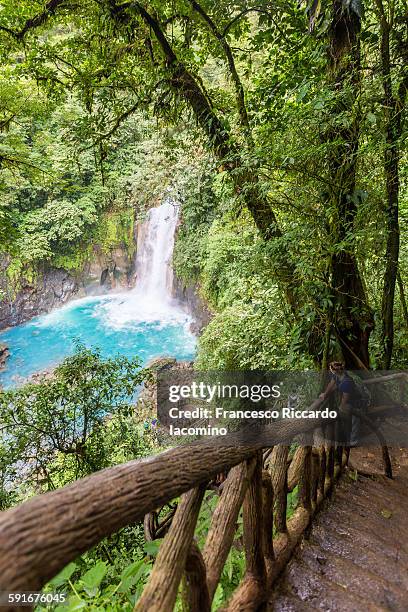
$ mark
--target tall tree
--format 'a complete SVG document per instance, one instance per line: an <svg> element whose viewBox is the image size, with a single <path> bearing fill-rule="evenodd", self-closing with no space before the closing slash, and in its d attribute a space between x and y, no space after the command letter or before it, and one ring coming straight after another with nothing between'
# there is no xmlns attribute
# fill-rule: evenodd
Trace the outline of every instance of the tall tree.
<svg viewBox="0 0 408 612"><path fill-rule="evenodd" d="M334 303L330 316L334 333L339 342L347 368L369 367L369 340L373 325L373 319L356 257L354 245L354 225L358 202L358 196L356 192L356 175L361 117L356 104L360 94L361 78L360 40L362 11L361 3L342 0L332 0L330 6L322 6L320 2L313 2L310 10L311 28L315 24L324 8L330 16L330 25L328 29L328 61L329 81L334 100L324 139L327 152L327 170L330 189L323 194L327 204L334 212L330 227L332 243L331 270L331 281ZM335 119L341 114L344 118L341 124Z"/></svg>
<svg viewBox="0 0 408 612"><path fill-rule="evenodd" d="M246 2L236 2L228 12L234 14L229 21L218 18L219 26L203 5L189 0L190 11L183 2L173 3L119 2L108 0L97 11L97 19L107 18L116 36L128 43L121 47L120 55L109 59L114 62L124 54L132 54L155 82L154 87L168 87L175 97L184 101L193 112L197 122L207 137L210 148L230 176L234 189L250 212L262 238L280 243L282 232L269 200L261 186L256 165L247 161L256 157L249 150L253 145L243 85L239 75L233 53L227 38L233 28L252 11L267 12L268 2L257 2L253 7ZM217 111L215 102L192 66L190 49L186 54L186 38L181 45L174 35L174 24L187 23L193 28L196 36L200 36L200 27L204 27L206 32L221 49L235 90L237 114L236 122L237 130L233 131ZM295 267L286 249L277 247L276 253L275 277L286 297L292 312L296 313L298 302L298 285L296 281ZM66 0L53 0L46 4L44 11L29 18L18 27L12 28L3 24L0 28L19 42L23 40L35 29L43 25L55 15L69 13L71 6ZM83 16L86 21L94 8L91 4L83 7ZM111 67L107 61L100 73L110 71ZM212 1L210 5L219 14L221 9Z"/></svg>
<svg viewBox="0 0 408 612"><path fill-rule="evenodd" d="M406 65L408 58L407 46L408 42L407 32L408 24L406 16L402 18L402 29L397 27L397 19L401 24L401 16L398 11L397 3L392 0L386 3L381 0L374 0L380 28L380 49L383 95L382 103L385 127L384 168L386 191L386 204L385 211L387 224L386 261L383 283L382 310L382 342L383 346L382 367L388 370L391 366L394 341L394 306L395 294L398 271L400 240L399 213L399 202L400 180L399 174L400 158L399 146L403 124L403 116L408 85L408 74ZM399 63L402 58L402 78L393 84L392 63ZM392 58L392 45L394 49L394 58Z"/></svg>

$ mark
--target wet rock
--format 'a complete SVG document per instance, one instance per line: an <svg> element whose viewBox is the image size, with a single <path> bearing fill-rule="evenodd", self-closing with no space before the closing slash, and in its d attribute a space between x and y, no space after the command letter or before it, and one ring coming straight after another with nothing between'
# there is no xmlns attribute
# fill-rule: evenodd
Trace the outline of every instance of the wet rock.
<svg viewBox="0 0 408 612"><path fill-rule="evenodd" d="M191 326L192 333L199 335L212 319L213 315L211 311L199 293L199 287L195 285L191 285L185 286L181 280L175 277L173 283L173 295L182 305L194 320Z"/></svg>
<svg viewBox="0 0 408 612"><path fill-rule="evenodd" d="M11 281L8 277L7 271L12 261L10 257L0 257L0 329L18 325L23 323L38 315L45 314L65 304L71 300L89 295L101 294L111 290L128 289L134 286L135 280L135 253L129 253L125 247L117 248L106 254L96 245L89 261L85 263L81 272L71 273L66 270L45 265L40 266L33 277L23 275L18 279L18 283Z"/></svg>
<svg viewBox="0 0 408 612"><path fill-rule="evenodd" d="M125 246L114 249L107 254L95 245L91 260L85 265L82 277L82 282L87 289L87 293L106 291L121 289L130 289L135 285L136 275L136 253L128 251Z"/></svg>
<svg viewBox="0 0 408 612"><path fill-rule="evenodd" d="M151 379L146 381L136 403L137 410L147 411L151 415L156 416L157 410L157 378L160 373L166 370L176 371L181 370L188 370L193 369L193 362L187 361L178 361L174 358L168 357L158 357L149 361L146 367L151 371L152 375Z"/></svg>
<svg viewBox="0 0 408 612"><path fill-rule="evenodd" d="M64 304L73 298L81 295L81 284L65 270L42 268L34 279L20 278L19 287L16 292L7 279L5 267L1 272L0 285L2 292L0 304L0 329L21 324L40 314L46 313L59 306Z"/></svg>
<svg viewBox="0 0 408 612"><path fill-rule="evenodd" d="M5 366L8 358L10 355L9 349L5 344L1 343L0 344L0 370L4 369Z"/></svg>

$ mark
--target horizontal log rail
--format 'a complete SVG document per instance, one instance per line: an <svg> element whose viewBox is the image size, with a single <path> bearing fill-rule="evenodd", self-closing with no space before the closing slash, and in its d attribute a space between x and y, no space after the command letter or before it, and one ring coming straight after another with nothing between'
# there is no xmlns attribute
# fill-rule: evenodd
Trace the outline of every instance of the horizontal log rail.
<svg viewBox="0 0 408 612"><path fill-rule="evenodd" d="M271 448L263 453L262 441L243 445L238 434L230 434L221 441L199 442L169 450L151 458L134 461L98 472L61 489L38 496L0 515L0 590L18 592L39 590L67 564L111 534L130 524L144 522L148 539L156 537L155 524L165 534L149 581L134 610L164 612L173 610L183 577L183 596L189 609L209 610L235 535L238 515L243 511L243 539L247 570L241 583L227 605L226 610L255 610L265 602L274 581L284 567L312 517L328 494L347 463L349 453L347 448L322 445L315 447L299 446L292 457L288 459L290 443L306 429L298 420L274 424L270 431ZM220 473L227 473L202 552L193 537L206 486ZM180 496L179 504L159 527L150 514ZM296 485L298 489L299 504L291 519L287 521L287 495ZM320 419L310 419L310 431L321 429ZM325 403L317 399L309 408L314 411ZM370 384L391 380L389 376L370 380Z"/></svg>
<svg viewBox="0 0 408 612"><path fill-rule="evenodd" d="M379 376L375 376L370 377L366 376L364 378L364 385L379 384L383 384L383 383L395 380L400 380L408 382L408 373L404 371L405 372L396 372L392 374L385 375Z"/></svg>

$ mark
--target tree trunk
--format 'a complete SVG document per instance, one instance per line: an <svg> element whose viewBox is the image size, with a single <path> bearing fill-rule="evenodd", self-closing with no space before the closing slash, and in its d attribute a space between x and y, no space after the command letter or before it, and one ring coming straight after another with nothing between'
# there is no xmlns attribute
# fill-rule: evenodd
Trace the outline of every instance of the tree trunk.
<svg viewBox="0 0 408 612"><path fill-rule="evenodd" d="M403 282L400 271L398 271L397 274L397 280L399 288L400 297L400 301L403 315L404 321L407 328L408 330L408 308L406 299L405 295Z"/></svg>
<svg viewBox="0 0 408 612"><path fill-rule="evenodd" d="M397 102L392 90L390 50L390 26L384 13L380 17L381 43L381 64L384 94L383 99L383 106L385 118L385 134L386 140L384 154L384 169L387 198L386 207L387 239L385 256L386 260L383 285L382 308L382 341L383 349L382 364L383 370L391 367L394 339L394 311L395 291L397 278L400 242L399 217L399 169L400 157L398 143L401 132L400 114ZM381 2L380 7L384 9Z"/></svg>
<svg viewBox="0 0 408 612"><path fill-rule="evenodd" d="M334 328L347 368L369 367L369 353L368 346L370 334L373 327L373 320L353 247L352 231L357 206L355 197L356 181L356 169L359 141L359 119L358 114L347 127L332 130L328 135L327 142L330 148L328 162L332 187L330 202L336 213L336 221L333 230L335 241L335 247L331 262L332 285L335 299L334 310ZM333 111L335 115L346 112L352 117L354 102L357 97L360 83L360 45L359 38L361 25L359 16L351 8L345 9L343 0L333 0L333 18L329 34L331 74L332 85L338 96L338 101Z"/></svg>
<svg viewBox="0 0 408 612"><path fill-rule="evenodd" d="M335 325L336 334L340 344L346 368L351 369L369 368L369 340L373 325L371 313L367 305L367 300L355 256L351 253L343 251L334 256L332 262L332 281L337 297Z"/></svg>

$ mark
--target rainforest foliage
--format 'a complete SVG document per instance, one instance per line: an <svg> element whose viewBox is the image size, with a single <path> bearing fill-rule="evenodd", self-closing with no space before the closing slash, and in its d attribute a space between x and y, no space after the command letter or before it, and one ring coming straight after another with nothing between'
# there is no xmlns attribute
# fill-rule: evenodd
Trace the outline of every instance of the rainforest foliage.
<svg viewBox="0 0 408 612"><path fill-rule="evenodd" d="M121 242L133 249L133 224L149 208L169 194L180 202L181 213L174 256L175 271L185 285L196 285L215 315L199 340L198 366L221 368L286 368L323 367L333 358L343 358L348 368L404 368L408 366L407 249L408 214L407 173L408 3L404 0L309 0L156 0L2 1L0 9L1 60L0 77L0 225L1 254L13 279L34 272L42 264L78 271L96 243L108 251ZM58 372L59 385L49 382L4 400L20 405L26 392L36 399L24 419L47 421L46 405L64 386L76 359L96 370L98 395L104 403L107 380L115 380L117 415L104 433L111 450L99 442L100 413L91 411L92 426L84 448L80 438L68 438L60 449L52 447L73 478L131 456L142 456L145 448L128 445L119 458L113 451L122 422L134 430L117 384L135 380L137 364L113 361L99 367L99 355L82 350ZM56 579L59 585L75 584L78 606L117 600L117 609L125 609L129 589L145 580L154 551L142 551L138 525L82 559ZM52 464L36 487L58 486L58 465ZM240 561L230 560L231 580L220 583L227 591ZM21 435L24 453L33 450ZM78 404L88 411L84 396ZM2 499L4 508L14 500Z"/></svg>
<svg viewBox="0 0 408 612"><path fill-rule="evenodd" d="M257 367L325 362L330 355L343 355L349 367L404 365L407 328L403 239L406 228L405 112L407 81L407 9L405 2L376 0L372 6L359 1L305 2L221 2L186 0L148 3L87 0L74 7L65 0L47 2L3 2L0 17L3 59L1 74L1 207L3 247L23 267L45 260L64 267L80 266L79 252L100 239L111 247L105 216L121 210L128 217L120 236L129 236L129 222L170 189L182 202L182 219L175 256L176 269L187 284L197 282L216 314L201 343L200 361L218 366Z"/></svg>

